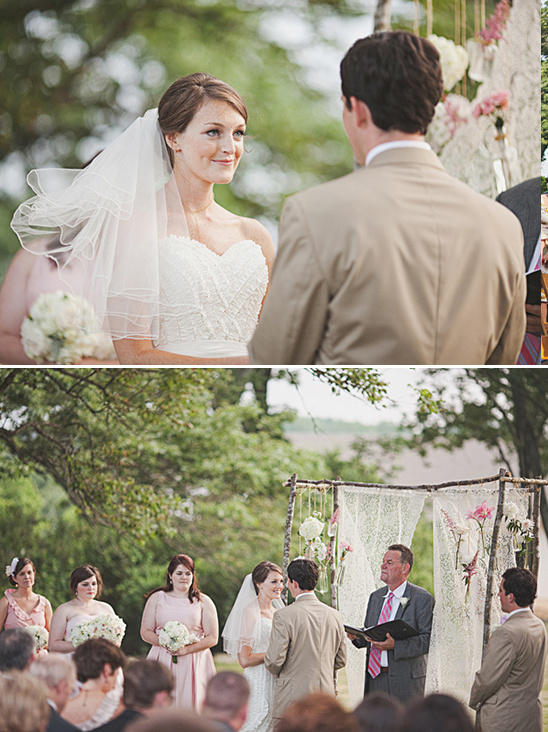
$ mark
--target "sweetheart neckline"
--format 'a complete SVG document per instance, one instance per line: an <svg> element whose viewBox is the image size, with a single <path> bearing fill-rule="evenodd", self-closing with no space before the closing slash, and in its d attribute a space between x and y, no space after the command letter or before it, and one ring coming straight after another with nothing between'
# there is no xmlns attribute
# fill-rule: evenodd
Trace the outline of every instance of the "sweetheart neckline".
<svg viewBox="0 0 548 732"><path fill-rule="evenodd" d="M221 253L217 252L206 244L188 236L182 236L174 234L170 234L162 240L164 241L171 240L171 239L182 240L189 243L197 245L219 258L221 258L233 248L242 244L249 243L257 247L264 258L261 246L256 242L250 239L241 240L230 245L226 250Z"/></svg>

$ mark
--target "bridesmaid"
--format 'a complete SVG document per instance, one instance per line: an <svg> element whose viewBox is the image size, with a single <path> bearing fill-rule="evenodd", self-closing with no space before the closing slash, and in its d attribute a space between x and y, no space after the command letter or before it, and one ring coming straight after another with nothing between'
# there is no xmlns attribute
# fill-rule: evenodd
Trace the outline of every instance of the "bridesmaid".
<svg viewBox="0 0 548 732"><path fill-rule="evenodd" d="M171 669L175 679L174 702L177 706L191 708L200 711L205 697L205 689L208 681L215 673L213 658L209 649L218 642L218 622L216 609L211 599L199 591L196 580L194 562L188 555L180 554L173 557L168 566L165 586L149 593L142 617L141 638L152 646L147 658L159 661ZM185 625L191 633L196 635L200 640L171 653L159 645L158 633L168 621L178 621ZM177 663L172 663L174 654L178 657Z"/></svg>
<svg viewBox="0 0 548 732"><path fill-rule="evenodd" d="M33 587L35 582L36 572L33 562L30 558L19 558L15 557L5 570L10 582L15 588L5 590L4 595L0 600L0 630L3 628L26 627L34 625L44 627L49 631L52 614L51 604L46 598L34 592Z"/></svg>
<svg viewBox="0 0 548 732"><path fill-rule="evenodd" d="M49 650L62 653L72 653L75 649L71 641L72 628L80 621L89 620L103 614L115 615L113 608L107 603L98 600L103 586L101 575L98 569L91 565L87 564L76 568L72 573L70 579L70 588L74 596L71 600L58 606L53 616L51 626Z"/></svg>

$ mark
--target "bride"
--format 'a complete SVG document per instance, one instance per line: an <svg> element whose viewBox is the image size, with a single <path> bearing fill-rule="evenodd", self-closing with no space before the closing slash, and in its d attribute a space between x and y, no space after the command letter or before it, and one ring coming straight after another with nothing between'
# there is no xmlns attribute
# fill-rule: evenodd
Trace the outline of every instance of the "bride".
<svg viewBox="0 0 548 732"><path fill-rule="evenodd" d="M268 645L274 612L284 605L280 598L283 584L282 571L278 566L268 561L262 561L246 576L223 630L224 651L236 659L244 669L244 675L249 682L251 690L246 721L241 732L273 732L273 710L274 678L265 668L264 659Z"/></svg>
<svg viewBox="0 0 548 732"><path fill-rule="evenodd" d="M213 184L230 184L243 152L248 110L240 95L227 84L207 74L197 73L175 81L163 95L157 109L147 111L82 170L32 170L27 181L37 194L18 208L11 223L23 247L36 254L43 253L44 239L59 240L58 249L47 254L62 261L60 275L76 264L82 273L83 291L76 293L93 303L95 318L93 329L111 334L120 364L248 364L246 345L256 326L266 292L274 254L272 239L260 222L232 214L214 201Z"/></svg>

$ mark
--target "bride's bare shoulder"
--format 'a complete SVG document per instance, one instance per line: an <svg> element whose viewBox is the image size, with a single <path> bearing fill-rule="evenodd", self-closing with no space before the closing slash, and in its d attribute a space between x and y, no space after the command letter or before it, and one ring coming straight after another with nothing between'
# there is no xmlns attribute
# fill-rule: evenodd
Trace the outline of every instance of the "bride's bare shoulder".
<svg viewBox="0 0 548 732"><path fill-rule="evenodd" d="M242 233L244 238L252 240L260 246L267 262L270 265L274 258L274 247L271 235L266 227L256 219L241 217Z"/></svg>

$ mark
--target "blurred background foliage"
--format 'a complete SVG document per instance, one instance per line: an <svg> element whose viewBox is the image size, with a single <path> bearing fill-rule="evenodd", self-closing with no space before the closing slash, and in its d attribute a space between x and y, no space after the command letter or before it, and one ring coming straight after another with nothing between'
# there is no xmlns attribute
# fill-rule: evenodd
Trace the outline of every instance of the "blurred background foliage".
<svg viewBox="0 0 548 732"><path fill-rule="evenodd" d="M0 192L0 278L19 244L8 226L15 207L31 193L25 184L26 173L34 167L80 167L148 108L156 106L163 91L175 78L200 70L219 76L240 91L248 103L250 113L248 149L232 186L217 189L218 202L239 214L259 218L274 232L284 196L351 171L352 157L340 120L338 65L346 49L356 39L373 31L374 0L114 0L0 0ZM417 11L422 35L426 33L424 4L411 0L393 0L391 17L392 27L412 30ZM455 0L434 0L434 33L453 38ZM474 18L470 1L467 35L472 35ZM495 1L486 0L488 14Z"/></svg>

